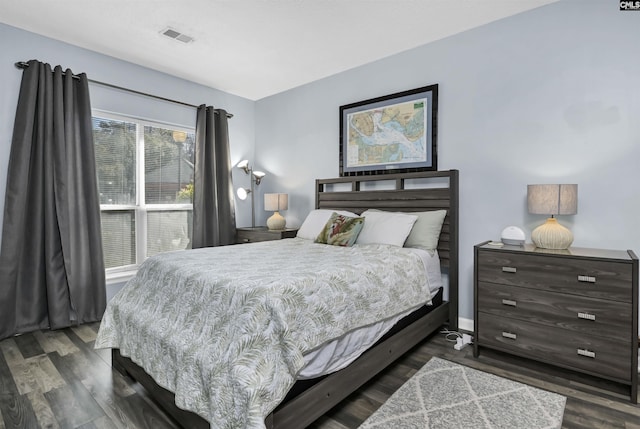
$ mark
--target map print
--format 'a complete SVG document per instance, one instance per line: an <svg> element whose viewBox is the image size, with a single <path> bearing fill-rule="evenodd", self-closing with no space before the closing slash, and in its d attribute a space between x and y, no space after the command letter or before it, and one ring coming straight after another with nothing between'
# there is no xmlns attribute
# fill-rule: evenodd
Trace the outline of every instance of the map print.
<svg viewBox="0 0 640 429"><path fill-rule="evenodd" d="M390 106L356 112L347 115L348 131L347 154L347 166L352 167L370 166L392 164L403 164L427 161L426 108L427 98L397 104Z"/></svg>

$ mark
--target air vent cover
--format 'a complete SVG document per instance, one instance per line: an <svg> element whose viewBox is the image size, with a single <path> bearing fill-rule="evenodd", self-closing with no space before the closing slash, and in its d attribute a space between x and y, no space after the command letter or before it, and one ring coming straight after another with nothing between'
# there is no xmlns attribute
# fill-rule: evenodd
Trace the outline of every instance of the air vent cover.
<svg viewBox="0 0 640 429"><path fill-rule="evenodd" d="M193 41L194 39L193 37L183 34L176 30L169 27L168 27L161 31L161 34L175 40L177 40L184 43L189 43Z"/></svg>

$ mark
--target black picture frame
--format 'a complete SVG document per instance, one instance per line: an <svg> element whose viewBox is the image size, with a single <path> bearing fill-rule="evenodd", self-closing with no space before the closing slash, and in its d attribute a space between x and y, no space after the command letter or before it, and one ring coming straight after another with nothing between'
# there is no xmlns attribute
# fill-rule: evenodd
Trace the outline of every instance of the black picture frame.
<svg viewBox="0 0 640 429"><path fill-rule="evenodd" d="M400 173L437 170L437 134L438 84L427 86L340 106L340 133L339 164L341 177L394 173Z"/></svg>

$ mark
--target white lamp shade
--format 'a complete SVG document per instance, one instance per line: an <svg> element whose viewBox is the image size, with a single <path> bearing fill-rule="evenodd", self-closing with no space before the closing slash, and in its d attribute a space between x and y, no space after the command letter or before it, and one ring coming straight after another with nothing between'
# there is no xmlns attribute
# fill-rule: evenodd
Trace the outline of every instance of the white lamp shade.
<svg viewBox="0 0 640 429"><path fill-rule="evenodd" d="M251 191L245 188L238 188L237 191L237 195L240 200L245 200Z"/></svg>
<svg viewBox="0 0 640 429"><path fill-rule="evenodd" d="M578 184L543 184L541 185L528 185L527 190L527 200L529 213L533 214L556 215L572 215L577 213L577 200L578 202L577 190Z"/></svg>
<svg viewBox="0 0 640 429"><path fill-rule="evenodd" d="M282 193L269 193L264 195L264 207L265 211L273 211L288 210L288 194Z"/></svg>

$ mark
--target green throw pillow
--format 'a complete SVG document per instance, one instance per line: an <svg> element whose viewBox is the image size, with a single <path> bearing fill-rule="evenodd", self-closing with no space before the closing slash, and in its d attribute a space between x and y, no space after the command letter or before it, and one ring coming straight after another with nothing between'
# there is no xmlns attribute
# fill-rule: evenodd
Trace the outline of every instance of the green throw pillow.
<svg viewBox="0 0 640 429"><path fill-rule="evenodd" d="M333 212L322 230L315 240L316 243L321 243L338 246L349 247L354 244L364 224L364 217L349 217Z"/></svg>

